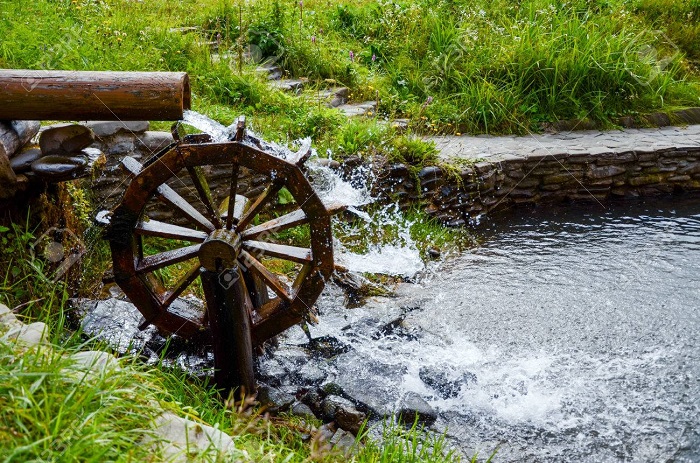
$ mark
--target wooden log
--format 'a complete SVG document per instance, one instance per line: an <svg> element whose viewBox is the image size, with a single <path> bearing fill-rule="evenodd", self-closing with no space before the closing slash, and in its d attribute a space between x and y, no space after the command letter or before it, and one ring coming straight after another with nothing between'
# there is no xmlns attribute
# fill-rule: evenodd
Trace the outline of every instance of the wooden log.
<svg viewBox="0 0 700 463"><path fill-rule="evenodd" d="M10 158L17 154L23 146L37 134L40 128L40 123L37 121L29 121L15 120L13 121L0 121L0 154L4 154L6 157ZM1 95L0 100L2 100Z"/></svg>
<svg viewBox="0 0 700 463"><path fill-rule="evenodd" d="M102 120L106 121L161 120L182 120L184 110L190 109L191 99L188 73L176 72L115 72L0 70L0 119L55 120Z"/></svg>

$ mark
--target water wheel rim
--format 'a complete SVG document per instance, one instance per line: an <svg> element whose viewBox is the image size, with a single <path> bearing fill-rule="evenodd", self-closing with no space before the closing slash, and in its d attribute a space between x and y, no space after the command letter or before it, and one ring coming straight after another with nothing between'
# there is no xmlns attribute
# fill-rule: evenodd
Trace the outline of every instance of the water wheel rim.
<svg viewBox="0 0 700 463"><path fill-rule="evenodd" d="M223 143L182 144L171 149L150 163L134 176L125 191L121 202L112 215L112 222L108 238L112 252L115 281L138 308L148 322L167 332L187 337L202 331L205 327L202 323L169 311L169 305L164 305L164 295L137 273L137 267L142 260L135 254L134 241L134 231L148 204L157 195L159 187L188 167L213 166L237 164L254 172L264 171L287 188L305 215L311 237L310 242L311 259L302 269L299 275L300 281L290 302L278 297L274 298L267 307L261 307L259 319L253 321L252 336L255 344L259 344L270 337L299 322L322 291L326 281L333 271L333 253L330 214L298 166L251 146L238 142ZM253 241L257 235L243 242ZM247 227L239 233L244 234L245 230L254 227Z"/></svg>

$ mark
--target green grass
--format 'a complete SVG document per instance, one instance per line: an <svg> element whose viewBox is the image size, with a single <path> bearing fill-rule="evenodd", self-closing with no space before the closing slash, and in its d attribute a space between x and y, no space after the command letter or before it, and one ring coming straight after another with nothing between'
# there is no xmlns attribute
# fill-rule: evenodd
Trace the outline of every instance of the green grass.
<svg viewBox="0 0 700 463"><path fill-rule="evenodd" d="M187 71L192 75L195 108L229 125L239 113L250 115L253 125L265 136L280 142L312 135L323 153L327 148L340 155L383 152L395 134L391 130L378 128L377 120L394 117L409 117L411 130L418 133L523 132L538 128L540 123L582 117L608 125L618 116L700 104L697 66L700 28L698 0L529 0L521 2L474 0L403 0L393 1L345 0L333 3L321 0L285 1L184 0L179 2L114 0L39 0L30 3L0 0L0 66L17 68L102 70ZM332 85L349 86L352 100L378 99L379 114L351 123L337 111L323 107L313 100L319 89ZM268 88L264 79L255 73L256 62L239 63L238 55L252 46L261 60L272 59L291 77L310 77L312 85L298 97ZM197 27L189 32L171 31L176 27Z"/></svg>

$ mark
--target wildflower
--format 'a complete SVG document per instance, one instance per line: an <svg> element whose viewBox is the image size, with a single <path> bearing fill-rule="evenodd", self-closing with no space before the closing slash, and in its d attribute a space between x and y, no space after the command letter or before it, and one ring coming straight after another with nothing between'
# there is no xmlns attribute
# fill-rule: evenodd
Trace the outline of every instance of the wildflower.
<svg viewBox="0 0 700 463"><path fill-rule="evenodd" d="M426 100L422 106L424 108L431 104L433 102L433 98L432 96L428 96Z"/></svg>
<svg viewBox="0 0 700 463"><path fill-rule="evenodd" d="M316 44L316 37L317 36L313 35L312 34L311 39L312 44Z"/></svg>
<svg viewBox="0 0 700 463"><path fill-rule="evenodd" d="M376 61L376 55L374 54L372 54L371 61L374 62Z"/></svg>
<svg viewBox="0 0 700 463"><path fill-rule="evenodd" d="M349 57L351 62L354 62L354 56L355 56L353 51L351 51L353 50L349 51Z"/></svg>
<svg viewBox="0 0 700 463"><path fill-rule="evenodd" d="M303 1L299 1L299 4L300 8L303 8Z"/></svg>

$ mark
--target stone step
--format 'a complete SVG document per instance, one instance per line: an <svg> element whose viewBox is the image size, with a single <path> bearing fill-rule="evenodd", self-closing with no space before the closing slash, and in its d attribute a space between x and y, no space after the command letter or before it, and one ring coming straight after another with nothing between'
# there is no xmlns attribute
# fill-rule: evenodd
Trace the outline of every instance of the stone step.
<svg viewBox="0 0 700 463"><path fill-rule="evenodd" d="M368 115L375 114L377 106L377 101L366 101L361 103L345 104L336 107L348 117L355 117Z"/></svg>
<svg viewBox="0 0 700 463"><path fill-rule="evenodd" d="M292 92L298 95L304 87L308 84L308 78L302 78L300 79L285 79L271 80L270 85L274 88L284 91Z"/></svg>
<svg viewBox="0 0 700 463"><path fill-rule="evenodd" d="M268 80L277 80L281 78L283 73L281 68L277 64L264 63L256 68L256 73L262 74L266 75Z"/></svg>

